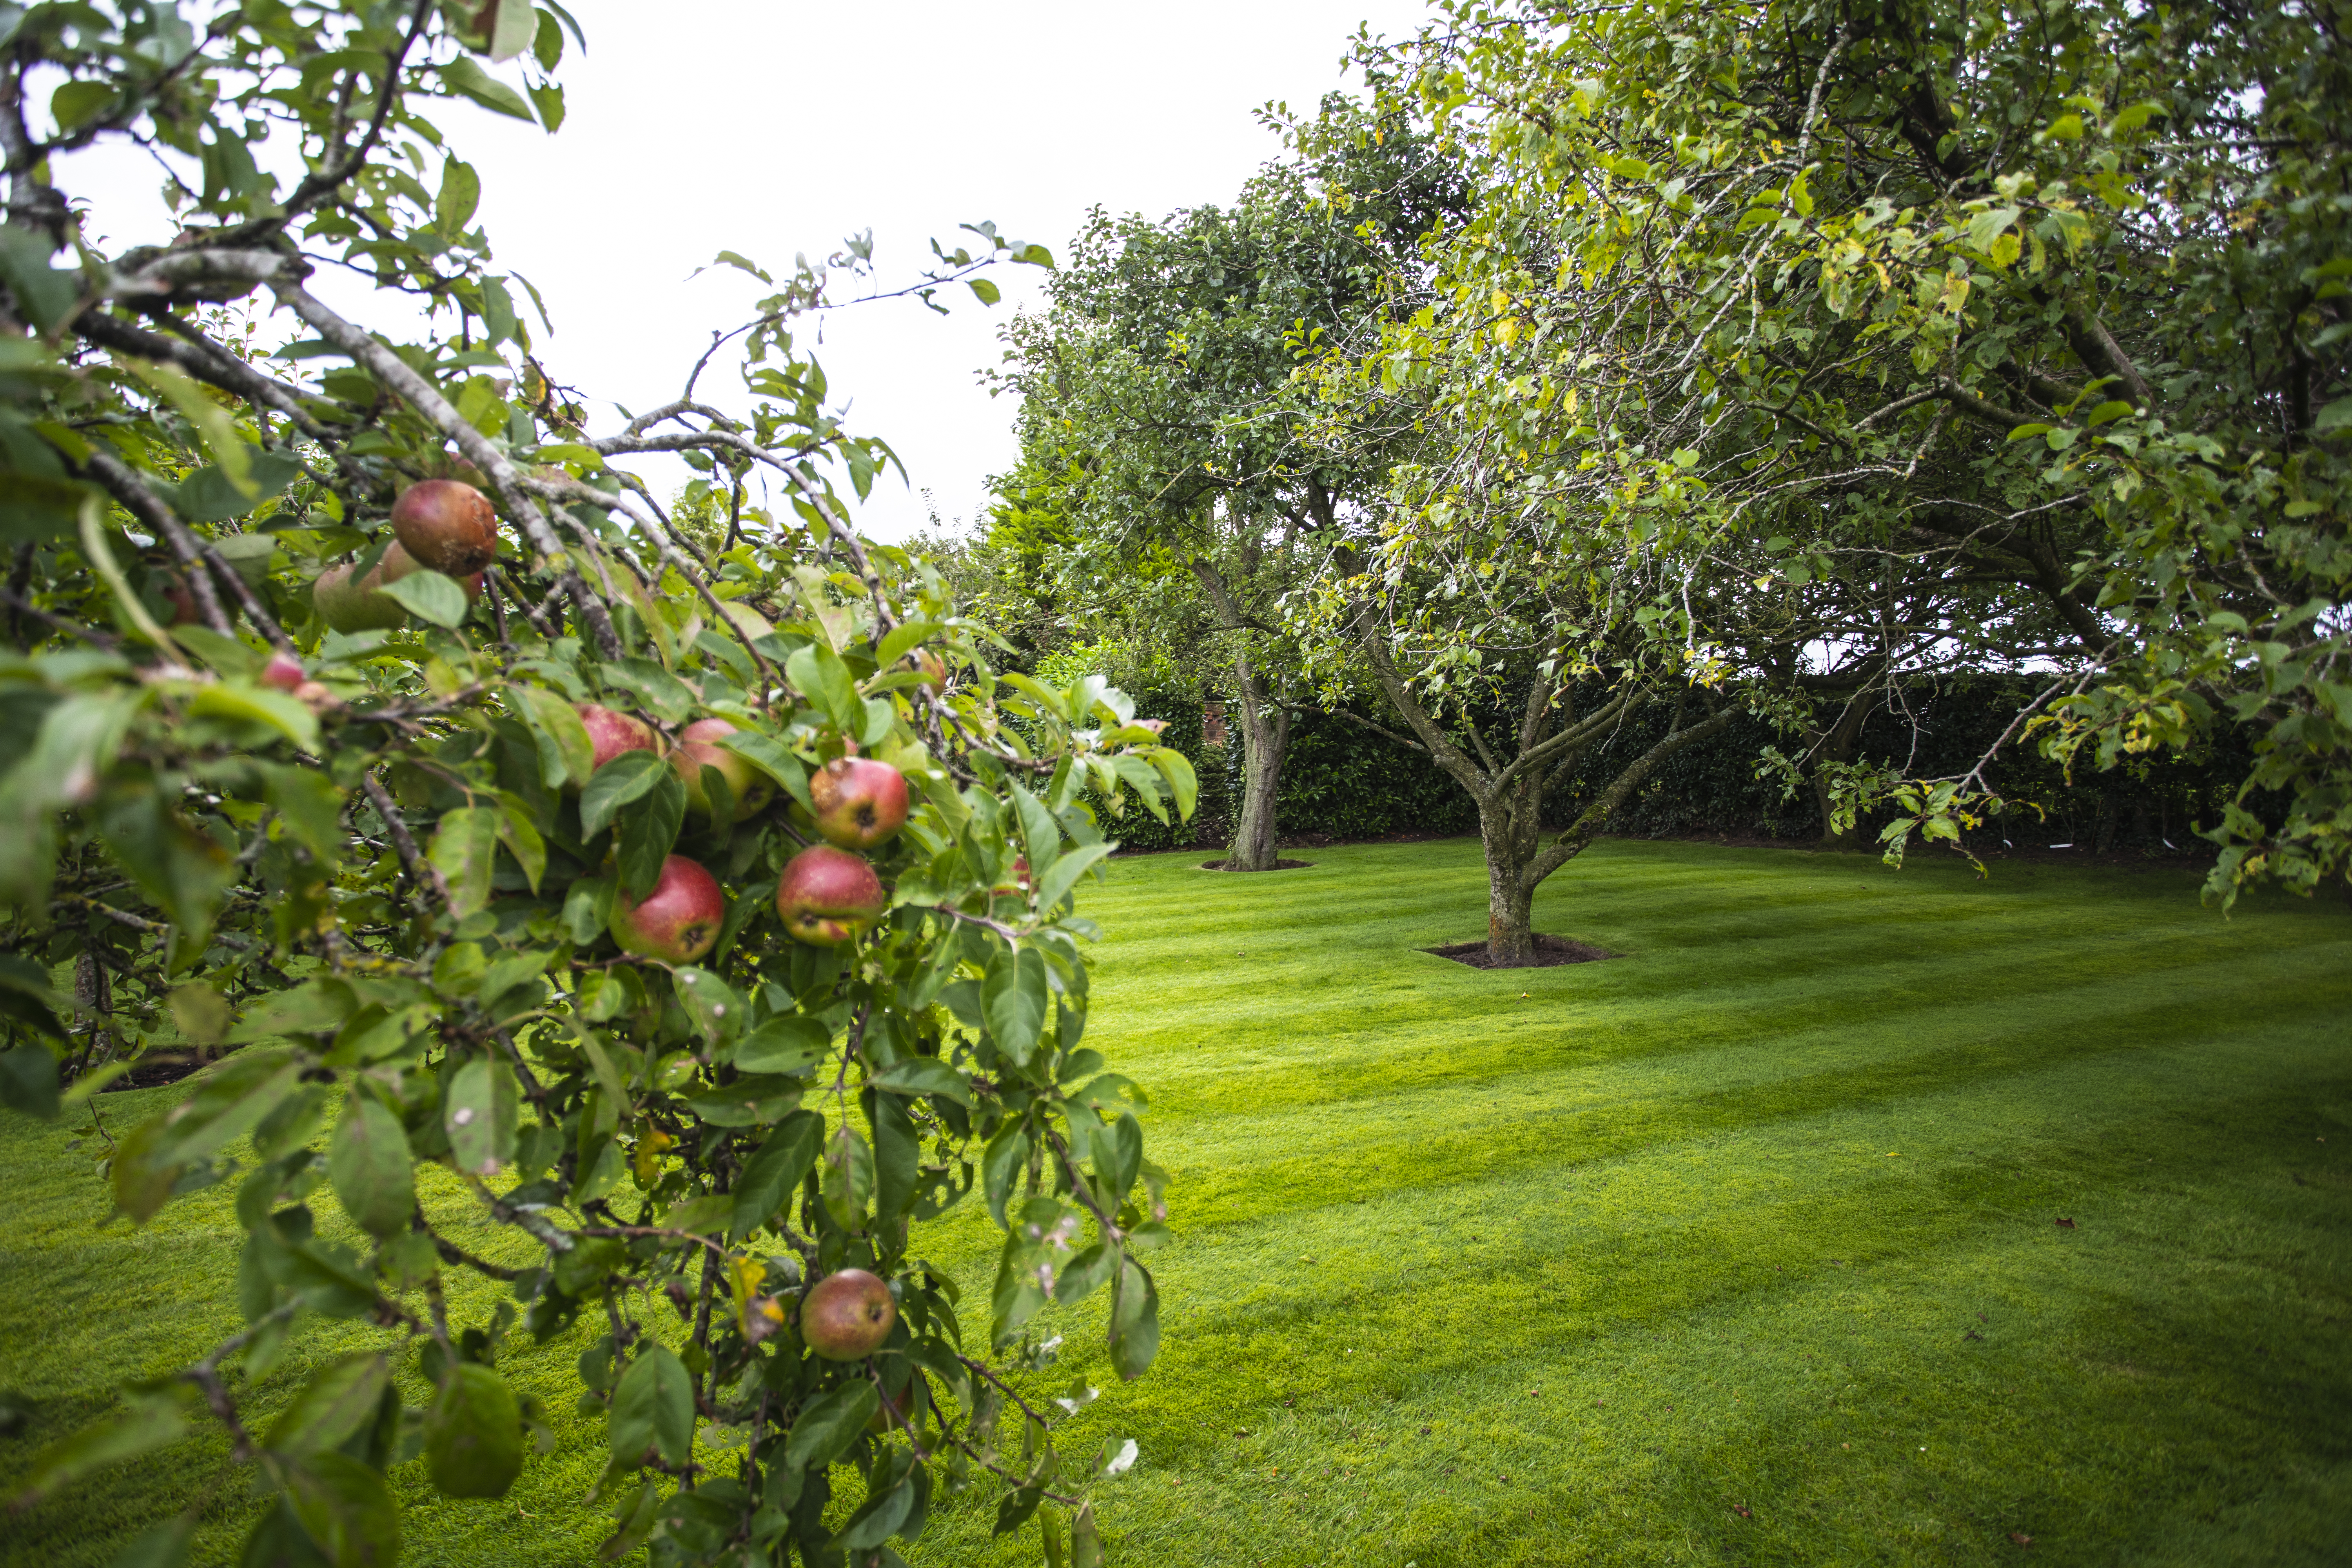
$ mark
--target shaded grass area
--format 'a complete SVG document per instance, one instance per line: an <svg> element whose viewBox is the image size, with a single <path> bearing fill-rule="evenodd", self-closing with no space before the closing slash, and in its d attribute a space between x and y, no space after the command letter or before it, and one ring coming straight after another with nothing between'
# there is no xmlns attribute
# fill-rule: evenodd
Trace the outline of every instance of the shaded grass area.
<svg viewBox="0 0 2352 1568"><path fill-rule="evenodd" d="M1980 884L1961 867L1675 844L1607 843L1546 886L1538 925L1624 956L1537 971L1478 972L1417 950L1475 936L1486 897L1475 844L1335 847L1281 877L1203 876L1183 854L1124 861L1082 903L1105 929L1089 1039L1152 1091L1149 1149L1171 1173L1176 1245L1158 1258L1167 1336L1159 1365L1072 1423L1070 1450L1137 1437L1143 1463L1098 1493L1115 1559L1132 1564L1822 1563L2336 1563L2352 1531L2352 919L2338 907L2258 900L2227 921L2197 906L2191 877L2011 866ZM119 1382L185 1362L233 1327L230 1195L184 1198L142 1234L89 1228L103 1204L62 1131L0 1128L0 1180L25 1223L0 1235L0 1386L31 1396L32 1420L0 1442L0 1477L109 1402ZM410 1563L583 1563L604 1527L578 1500L598 1470L603 1426L567 1413L573 1343L514 1347L501 1366L556 1406L562 1442L499 1503L436 1501L404 1471ZM226 1447L207 1436L7 1523L5 1562L101 1563L137 1528L193 1498ZM910 1559L931 1565L1038 1561L1035 1529L993 1542L977 1501L940 1509ZM982 1215L958 1212L933 1253L982 1300L993 1256ZM1038 1382L1106 1381L1096 1311L1060 1313L1064 1363ZM265 1413L315 1362L371 1332L329 1327L254 1394ZM215 1500L199 1560L230 1560L252 1504L235 1489ZM512 1251L446 1190L435 1199L468 1247ZM170 1100L160 1090L107 1098L116 1117ZM486 1317L492 1297L470 1286L454 1302L461 1321Z"/></svg>

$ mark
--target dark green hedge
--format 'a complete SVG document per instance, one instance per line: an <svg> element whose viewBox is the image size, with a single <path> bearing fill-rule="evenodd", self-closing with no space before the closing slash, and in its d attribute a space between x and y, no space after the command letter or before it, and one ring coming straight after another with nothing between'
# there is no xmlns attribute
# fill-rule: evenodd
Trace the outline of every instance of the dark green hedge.
<svg viewBox="0 0 2352 1568"><path fill-rule="evenodd" d="M2007 837L2021 846L2072 843L2088 849L2197 849L2193 824L2212 822L2252 762L2242 734L2227 731L2200 756L2136 759L2106 773L2083 769L2073 782L2032 747L2012 744L1990 774L1994 788L2014 803L2006 816L1989 824L1990 843ZM1295 720L1277 807L1281 837L1294 846L1406 836L1452 836L1476 831L1476 813L1465 793L1423 755L1338 715L1310 711ZM1671 759L1611 823L1610 832L1640 837L1712 834L1798 840L1817 838L1822 829L1810 787L1786 798L1777 773L1759 777L1759 761L1768 745L1794 752L1800 746L1759 720L1744 718L1717 736ZM1900 710L1880 709L1863 728L1860 754L1928 778L1964 772L2038 688L2029 679L1981 675L1907 689ZM1139 713L1169 721L1164 739L1193 759L1202 787L1194 822L1163 827L1132 806L1110 831L1132 850L1223 847L1240 790L1240 748L1203 745L1202 704L1180 692L1140 695ZM1553 792L1548 816L1563 823L1663 732L1669 716L1663 708L1637 714ZM1864 825L1873 839L1891 811Z"/></svg>

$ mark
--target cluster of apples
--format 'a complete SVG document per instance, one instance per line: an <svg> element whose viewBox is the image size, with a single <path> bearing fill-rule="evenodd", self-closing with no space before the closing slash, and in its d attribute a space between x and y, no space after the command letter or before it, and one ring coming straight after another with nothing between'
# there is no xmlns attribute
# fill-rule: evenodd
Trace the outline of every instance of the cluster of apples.
<svg viewBox="0 0 2352 1568"><path fill-rule="evenodd" d="M853 941L872 928L887 910L887 896L871 865L858 852L884 845L904 826L910 803L904 775L888 763L846 755L828 763L809 781L814 827L824 842L805 847L789 863L776 890L776 908L792 937L813 945L834 946ZM674 963L691 963L714 945L727 910L717 880L706 868L687 857L671 855L645 899L617 895L609 928L624 952ZM718 743L738 727L715 717L688 724L667 753L695 810L708 818L715 808L701 774L707 765L726 781L737 822L767 807L774 786L740 757ZM626 752L662 750L652 727L633 717L593 703L577 707L599 767Z"/></svg>
<svg viewBox="0 0 2352 1568"><path fill-rule="evenodd" d="M333 567L318 577L312 587L313 603L322 619L336 631L395 630L406 625L406 609L379 589L423 567L440 572L460 582L470 602L478 598L498 546L497 516L489 500L472 485L456 479L429 479L409 486L396 500L391 516L395 540L373 568L355 579L351 565Z"/></svg>

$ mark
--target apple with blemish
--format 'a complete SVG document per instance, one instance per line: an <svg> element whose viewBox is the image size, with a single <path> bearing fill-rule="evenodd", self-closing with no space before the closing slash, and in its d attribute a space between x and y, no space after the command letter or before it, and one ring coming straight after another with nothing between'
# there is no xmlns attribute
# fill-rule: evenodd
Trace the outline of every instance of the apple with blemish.
<svg viewBox="0 0 2352 1568"><path fill-rule="evenodd" d="M727 913L725 900L716 879L699 863L674 854L666 859L656 882L642 900L631 900L625 891L616 891L608 929L625 952L672 963L689 963L711 951Z"/></svg>
<svg viewBox="0 0 2352 1568"><path fill-rule="evenodd" d="M497 515L488 499L471 485L456 479L435 479L410 485L395 501L390 519L398 542L416 563L457 578L486 569L496 557L498 543Z"/></svg>
<svg viewBox="0 0 2352 1568"><path fill-rule="evenodd" d="M904 774L895 766L868 758L845 756L829 762L808 781L817 831L832 844L846 848L868 849L888 841L903 827L908 813L908 795Z"/></svg>
<svg viewBox="0 0 2352 1568"><path fill-rule="evenodd" d="M707 819L712 811L702 779L703 767L715 768L726 781L733 801L732 820L741 822L765 808L774 795L774 784L743 758L718 744L723 737L740 732L737 726L722 719L712 718L694 721L681 729L677 744L668 754L672 765L684 784L690 805Z"/></svg>
<svg viewBox="0 0 2352 1568"><path fill-rule="evenodd" d="M870 930L887 909L887 897L873 868L862 858L829 845L814 845L801 850L787 866L776 891L776 907L790 936L809 945L835 946L850 942Z"/></svg>
<svg viewBox="0 0 2352 1568"><path fill-rule="evenodd" d="M801 1310L801 1338L817 1355L837 1362L860 1361L871 1355L885 1343L897 1319L897 1307L887 1282L867 1270L845 1268L817 1282L807 1294Z"/></svg>

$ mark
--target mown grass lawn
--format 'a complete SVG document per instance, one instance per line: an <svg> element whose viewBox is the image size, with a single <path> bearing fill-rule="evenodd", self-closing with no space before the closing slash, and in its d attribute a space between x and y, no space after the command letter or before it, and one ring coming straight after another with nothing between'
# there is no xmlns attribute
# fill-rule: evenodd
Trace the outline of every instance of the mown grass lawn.
<svg viewBox="0 0 2352 1568"><path fill-rule="evenodd" d="M2262 898L2226 921L2197 905L2192 876L2004 864L1980 883L1961 866L1665 844L1607 843L1554 879L1538 900L1538 925L1624 956L1537 972L1477 972L1414 951L1480 934L1485 882L1474 842L1321 850L1311 869L1250 878L1207 875L1179 855L1122 861L1082 905L1105 929L1090 1039L1152 1092L1150 1152L1171 1170L1178 1244L1160 1258L1165 1348L1147 1379L1108 1391L1073 1426L1072 1446L1137 1437L1143 1462L1099 1492L1115 1560L1131 1565L1802 1563L2342 1563L2352 1519L2352 917L2339 905ZM105 1406L115 1383L177 1364L231 1328L227 1195L184 1199L142 1234L89 1228L103 1205L60 1130L0 1129L0 1180L16 1220L0 1237L0 1384L29 1398L32 1418L0 1444L0 1486L37 1445ZM564 1415L562 1444L499 1503L434 1501L411 1479L407 1561L418 1564L584 1563L604 1527L578 1500L599 1464L602 1424ZM138 1526L190 1500L220 1445L200 1440L6 1523L9 1563L103 1563ZM990 1543L991 1507L941 1510L910 1558L923 1566L1038 1561L1035 1533ZM992 1258L983 1215L964 1215L937 1252L983 1300ZM558 1396L577 1344L514 1350L509 1374ZM1067 1314L1061 1378L1102 1378L1090 1313ZM201 1560L233 1560L247 1499L217 1497ZM264 1410L301 1375L297 1358L254 1396ZM109 1098L122 1116L163 1102L160 1092ZM320 1331L316 1355L358 1331Z"/></svg>

